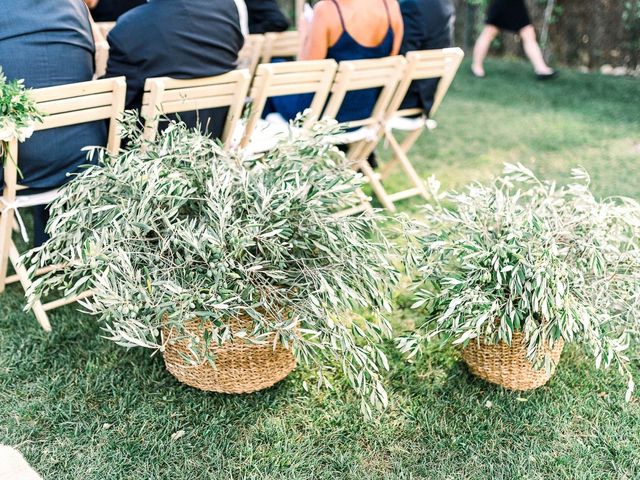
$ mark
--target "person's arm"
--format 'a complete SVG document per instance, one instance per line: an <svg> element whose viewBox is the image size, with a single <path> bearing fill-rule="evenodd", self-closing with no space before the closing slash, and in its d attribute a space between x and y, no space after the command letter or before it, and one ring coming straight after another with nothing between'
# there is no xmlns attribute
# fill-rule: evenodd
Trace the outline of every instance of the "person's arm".
<svg viewBox="0 0 640 480"><path fill-rule="evenodd" d="M300 33L303 37L301 40L301 51L299 55L299 60L317 60L326 58L330 40L329 39L330 25L333 20L335 7L329 2L321 2L315 5L313 19L310 24Z"/></svg>
<svg viewBox="0 0 640 480"><path fill-rule="evenodd" d="M142 64L142 60L137 58L137 54L139 50L133 36L122 31L122 25L118 25L108 34L108 42L110 47L106 73L103 78L109 78L125 76L127 80L127 93L126 104L128 109L138 100L137 98L141 93L144 87L144 80L140 75L138 66Z"/></svg>
<svg viewBox="0 0 640 480"><path fill-rule="evenodd" d="M94 9L97 5L99 2L99 0L84 0L89 9Z"/></svg>
<svg viewBox="0 0 640 480"><path fill-rule="evenodd" d="M246 6L248 11L249 21L249 27L252 34L257 34L286 31L289 27L289 22L281 10L276 0L246 0Z"/></svg>
<svg viewBox="0 0 640 480"><path fill-rule="evenodd" d="M418 51L426 48L424 30L425 26L423 17L418 4L415 0L407 0L400 3L401 12L404 22L404 34L400 53L405 54L411 51Z"/></svg>
<svg viewBox="0 0 640 480"><path fill-rule="evenodd" d="M394 41L392 50L391 55L397 55L399 54L404 34L404 24L402 16L398 2L394 1L390 2L387 0L389 7L391 18L391 22L394 33Z"/></svg>

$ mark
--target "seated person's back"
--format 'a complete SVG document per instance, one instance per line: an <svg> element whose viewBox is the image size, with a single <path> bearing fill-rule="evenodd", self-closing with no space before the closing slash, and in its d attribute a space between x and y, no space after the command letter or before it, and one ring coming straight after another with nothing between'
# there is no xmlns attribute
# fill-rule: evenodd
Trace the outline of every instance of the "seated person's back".
<svg viewBox="0 0 640 480"><path fill-rule="evenodd" d="M334 59L338 62L351 60L372 59L395 55L399 52L403 31L402 18L396 1L388 0L323 0L316 5L311 23L301 25L302 42L300 60ZM337 121L344 122L362 119L370 115L379 94L379 89L368 89L348 93L337 116ZM307 108L311 100L309 96L293 96L273 99L268 108L291 120L299 112Z"/></svg>
<svg viewBox="0 0 640 480"><path fill-rule="evenodd" d="M146 3L146 0L98 0L96 5L91 9L91 13L95 21L100 22L111 22L115 21L123 14L132 9L145 3Z"/></svg>
<svg viewBox="0 0 640 480"><path fill-rule="evenodd" d="M279 32L286 31L289 27L289 22L281 10L276 0L245 0L248 13L249 31L252 34L261 34L271 32Z"/></svg>
<svg viewBox="0 0 640 480"><path fill-rule="evenodd" d="M28 88L39 88L92 80L94 69L94 46L87 8L82 0L0 0L0 11L13 13L9 15L0 15L0 63L8 79L24 79ZM19 182L33 190L47 190L61 186L69 180L67 173L77 171L79 166L86 163L86 153L80 150L86 146L104 146L106 142L106 127L102 121L37 132L24 143L19 145L19 164L23 177Z"/></svg>
<svg viewBox="0 0 640 480"><path fill-rule="evenodd" d="M452 30L455 11L451 0L400 0L400 6L405 26L405 33L401 49L402 54L414 51L446 48L451 46ZM402 108L422 108L427 115L432 107L439 79L420 80L413 83L403 103Z"/></svg>
<svg viewBox="0 0 640 480"><path fill-rule="evenodd" d="M234 0L151 0L150 2L134 9L121 16L109 35L110 53L106 77L126 76L127 82L126 109L140 109L146 79L165 76L182 79L199 78L218 75L234 70L238 54L244 42L238 10ZM214 136L219 134L222 123L219 112L208 111L189 114L185 113L179 115L191 128L198 123L205 125L212 119Z"/></svg>

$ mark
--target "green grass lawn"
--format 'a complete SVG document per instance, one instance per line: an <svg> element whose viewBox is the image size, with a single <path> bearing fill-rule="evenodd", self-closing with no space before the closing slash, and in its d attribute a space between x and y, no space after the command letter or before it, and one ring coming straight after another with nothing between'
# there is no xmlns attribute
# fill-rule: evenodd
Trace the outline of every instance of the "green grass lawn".
<svg viewBox="0 0 640 480"><path fill-rule="evenodd" d="M637 394L630 404L624 404L624 379L594 369L592 362L575 348L566 348L557 373L549 385L528 394L514 394L471 377L454 351L433 351L415 364L406 366L388 345L393 359L388 383L392 402L390 409L374 422L366 422L359 413L358 401L345 384L337 383L335 392L305 393L301 384L307 373L300 369L276 387L254 395L234 397L204 393L179 384L164 371L162 360L138 350L127 351L101 338L96 321L68 307L52 314L53 334L44 334L31 315L22 312L21 290L13 286L0 299L0 443L17 446L45 479L543 479L640 479L640 404ZM439 113L439 129L421 139L411 155L423 176L435 174L446 187L459 187L472 180L486 180L501 172L502 162L522 162L540 174L564 181L571 167L581 164L592 173L595 191L601 195L625 194L640 199L640 80L565 72L555 82L537 83L525 63L494 60L488 63L488 79L475 81L464 67ZM399 330L413 323L405 302L400 300L395 320ZM404 211L415 212L421 203L416 199L402 203ZM182 429L186 434L175 442L170 436ZM403 180L394 177L390 183L399 188ZM633 368L640 379L637 356Z"/></svg>

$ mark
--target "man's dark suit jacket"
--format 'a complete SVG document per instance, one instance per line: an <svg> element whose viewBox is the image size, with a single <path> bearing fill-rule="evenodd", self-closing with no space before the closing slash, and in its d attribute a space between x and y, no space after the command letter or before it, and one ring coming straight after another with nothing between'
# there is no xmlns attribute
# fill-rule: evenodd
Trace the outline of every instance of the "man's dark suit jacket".
<svg viewBox="0 0 640 480"><path fill-rule="evenodd" d="M151 0L146 4L138 7L122 15L108 35L110 51L106 77L114 77L125 75L127 82L126 108L140 110L146 79L165 76L183 79L198 78L223 74L236 68L237 56L243 45L244 39L241 31L239 13L234 0ZM197 123L206 126L214 112L209 111L190 114L181 113L179 117L192 127ZM212 120L215 124L209 129L216 137L220 133L222 120L217 112Z"/></svg>
<svg viewBox="0 0 640 480"><path fill-rule="evenodd" d="M271 32L277 32L286 31L289 27L289 22L280 9L276 0L246 0L246 4L248 12L249 22L249 30L251 34L261 34Z"/></svg>
<svg viewBox="0 0 640 480"><path fill-rule="evenodd" d="M455 11L451 0L399 0L404 23L404 37L401 49L402 54L412 51L447 48L451 46L452 28ZM431 79L413 82L401 108L422 108L427 115L431 111L439 79Z"/></svg>
<svg viewBox="0 0 640 480"><path fill-rule="evenodd" d="M8 15L0 14L0 65L9 79L24 79L27 87L38 88L92 80L94 70L94 45L89 20L89 13L83 0L0 0L0 12L12 12ZM34 190L47 190L61 186L69 180L67 173L77 171L80 165L87 163L86 154L80 150L86 146L104 146L106 142L106 127L102 121L80 125L36 132L30 139L19 145L19 166L24 177L18 181ZM3 172L0 164L0 184L3 184Z"/></svg>
<svg viewBox="0 0 640 480"><path fill-rule="evenodd" d="M146 3L146 0L99 0L98 4L91 12L94 20L98 22L110 22L115 21L124 13L142 4Z"/></svg>

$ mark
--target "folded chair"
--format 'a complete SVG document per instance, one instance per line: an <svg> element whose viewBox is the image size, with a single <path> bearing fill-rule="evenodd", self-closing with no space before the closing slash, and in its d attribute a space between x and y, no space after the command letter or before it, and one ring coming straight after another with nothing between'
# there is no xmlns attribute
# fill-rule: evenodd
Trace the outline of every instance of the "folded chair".
<svg viewBox="0 0 640 480"><path fill-rule="evenodd" d="M265 34L265 42L263 50L261 62L264 63L270 63L275 58L297 58L300 48L300 36L298 31L286 31L284 32L273 32Z"/></svg>
<svg viewBox="0 0 640 480"><path fill-rule="evenodd" d="M319 118L326 103L337 67L336 61L326 60L287 62L259 65L250 92L251 103L249 109L250 113L243 131L237 136L242 138L239 143L239 147L254 153L266 151L274 147L279 137L288 132L289 124L276 114L276 123L261 120L267 100L272 97L300 94L313 94L312 100L308 110L308 115L304 126L308 126Z"/></svg>
<svg viewBox="0 0 640 480"><path fill-rule="evenodd" d="M36 131L44 130L102 120L109 120L109 126L107 150L114 155L119 150L120 138L116 122L124 110L126 91L126 83L124 77L117 78L73 84L33 90L32 94L40 110L46 114L42 123L34 125ZM4 292L6 285L19 281L26 292L32 284L26 270L20 261L18 250L12 238L12 232L16 219L25 236L19 209L51 203L57 197L57 190L31 195L17 195L18 191L27 188L18 184L18 168L19 162L17 141L13 140L9 145L9 155L4 172L4 187L0 203L0 293ZM43 329L47 331L51 330L47 311L69 304L86 297L88 293L83 295L65 298L44 304L36 301L32 310ZM35 273L41 274L64 266L50 266ZM15 274L7 277L9 261L13 267Z"/></svg>
<svg viewBox="0 0 640 480"><path fill-rule="evenodd" d="M230 71L221 75L196 79L175 79L166 77L146 79L141 115L145 122L144 137L148 140L155 140L158 130L159 116L225 107L229 108L221 140L228 147L235 126L240 120L248 91L251 78L248 69Z"/></svg>
<svg viewBox="0 0 640 480"><path fill-rule="evenodd" d="M405 69L406 63L404 57L395 56L378 59L347 61L340 63L331 92L331 97L324 111L323 118L328 119L335 119L342 107L349 108L347 95L349 92L376 88L381 89L377 100L369 117L355 121L340 124L347 132L328 139L333 143L348 146L347 157L367 178L374 192L383 206L392 211L396 209L389 199L377 175L367 161L369 154L374 150L383 130L383 122L391 100ZM371 209L370 201L362 194L362 204L344 213L349 214Z"/></svg>
<svg viewBox="0 0 640 480"><path fill-rule="evenodd" d="M265 41L265 35L261 34L253 34L246 37L244 45L238 55L238 60L237 64L239 69L247 69L249 72L252 78L254 74L259 63L263 52L263 48Z"/></svg>
<svg viewBox="0 0 640 480"><path fill-rule="evenodd" d="M406 56L407 60L407 68L389 105L385 117L385 127L380 138L384 138L391 147L394 155L391 161L380 169L381 179L385 179L393 167L399 164L414 187L391 194L380 192L390 205L399 200L419 195L428 198L428 194L425 182L416 172L408 157L408 153L410 149L425 130L433 130L437 125L433 117L440 106L456 74L464 55L460 48L446 48L446 49L409 52ZM421 108L401 109L401 105L413 81L440 78L430 112L424 112ZM394 135L394 131L410 132L401 144Z"/></svg>

